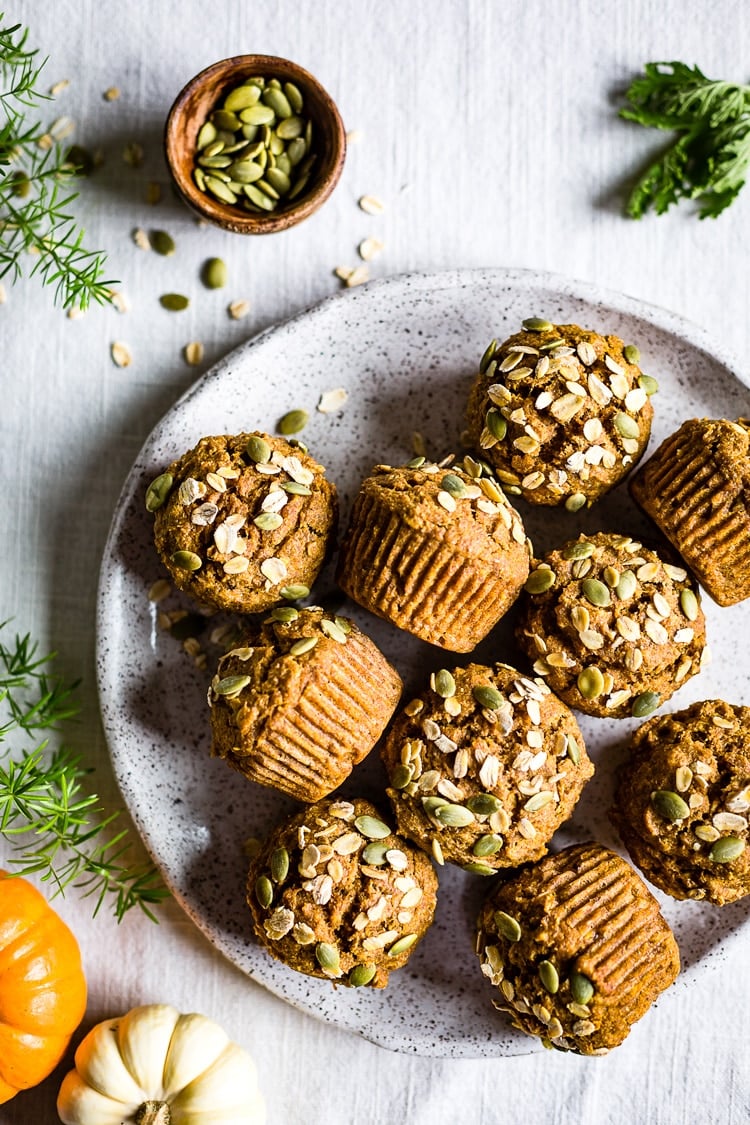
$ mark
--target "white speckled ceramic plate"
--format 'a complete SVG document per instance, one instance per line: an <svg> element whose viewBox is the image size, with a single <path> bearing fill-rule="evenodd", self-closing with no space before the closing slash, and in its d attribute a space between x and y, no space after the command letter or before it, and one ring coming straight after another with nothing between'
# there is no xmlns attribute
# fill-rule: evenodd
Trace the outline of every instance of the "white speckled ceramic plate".
<svg viewBox="0 0 750 1125"><path fill-rule="evenodd" d="M250 835L261 836L294 807L292 802L243 780L220 760L210 760L206 689L210 671L200 671L174 638L160 630L146 591L163 574L151 542L151 519L143 505L144 488L173 459L206 434L274 428L277 419L291 408L305 407L311 416L303 437L341 491L343 524L359 480L378 460L401 464L412 455L412 431L419 430L436 460L458 448L467 391L486 343L519 329L521 319L532 314L615 333L640 346L644 370L659 380L651 449L688 416L734 417L750 413L750 395L735 364L699 329L666 312L559 277L522 271L474 270L398 277L342 293L255 338L231 353L180 399L150 435L124 485L104 554L98 602L98 678L105 728L119 785L142 836L178 900L215 946L254 980L311 1014L399 1051L448 1056L509 1055L535 1050L535 1042L515 1032L491 1004L491 987L480 974L472 949L474 918L487 881L454 868L442 868L436 921L423 942L385 991L339 988L299 975L275 961L254 943L244 896L246 865L241 843ZM667 708L678 709L697 699L717 697L749 705L747 638L750 633L750 602L721 610L705 599L714 663L677 693ZM597 772L555 845L593 838L621 850L607 817L615 768L634 721L581 718L581 723ZM704 970L736 937L750 910L750 900L720 909L697 903L678 903L659 896L680 944L685 969L676 987L692 983L698 1005ZM519 505L535 546L542 551L583 530L609 529L640 535L648 526L622 486L588 512L573 514ZM348 603L346 608L398 667L410 692L434 669L455 661ZM371 796L386 810L383 770L376 751L355 772L343 792ZM524 663L512 644L512 612L472 656ZM315 411L321 392L344 386L350 394L340 414L324 415ZM339 598L328 566L314 591L315 601ZM219 652L207 641L215 622L203 634L210 665ZM175 593L159 609L188 605Z"/></svg>

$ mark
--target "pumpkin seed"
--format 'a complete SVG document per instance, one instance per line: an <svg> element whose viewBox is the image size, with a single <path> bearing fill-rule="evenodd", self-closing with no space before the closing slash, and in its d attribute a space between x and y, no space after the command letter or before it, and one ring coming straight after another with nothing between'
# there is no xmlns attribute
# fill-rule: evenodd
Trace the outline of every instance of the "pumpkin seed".
<svg viewBox="0 0 750 1125"><path fill-rule="evenodd" d="M619 412L614 416L613 423L615 428L620 435L625 438L636 439L640 438L640 430L637 421L624 412Z"/></svg>
<svg viewBox="0 0 750 1125"><path fill-rule="evenodd" d="M727 863L732 862L742 854L745 848L745 842L734 836L726 836L716 841L711 849L709 855L709 859L714 862L721 863Z"/></svg>
<svg viewBox="0 0 750 1125"><path fill-rule="evenodd" d="M514 943L520 941L522 934L522 930L520 925L515 918L503 911L496 911L493 916L495 926L499 934L507 940Z"/></svg>
<svg viewBox="0 0 750 1125"><path fill-rule="evenodd" d="M554 965L548 960L543 960L538 967L538 974L541 982L546 991L552 995L558 993L560 981L558 973Z"/></svg>
<svg viewBox="0 0 750 1125"><path fill-rule="evenodd" d="M308 596L310 592L309 587L303 584L291 584L280 588L279 593L282 598L293 601L299 600Z"/></svg>
<svg viewBox="0 0 750 1125"><path fill-rule="evenodd" d="M291 182L290 177L278 167L268 169L265 177L269 184L274 188L278 195L284 195L290 190Z"/></svg>
<svg viewBox="0 0 750 1125"><path fill-rule="evenodd" d="M498 339L492 339L486 349L480 361L479 368L480 374L484 374L486 371L493 357L498 345Z"/></svg>
<svg viewBox="0 0 750 1125"><path fill-rule="evenodd" d="M270 859L271 876L274 882L280 884L284 882L288 875L290 863L290 858L287 849L283 847L279 847L272 852Z"/></svg>
<svg viewBox="0 0 750 1125"><path fill-rule="evenodd" d="M583 594L592 605L598 607L608 607L611 603L611 598L609 588L603 583L596 579L584 579L581 586Z"/></svg>
<svg viewBox="0 0 750 1125"><path fill-rule="evenodd" d="M665 819L673 823L679 822L688 816L690 811L686 802L676 793L664 790L651 792L651 803L658 814Z"/></svg>
<svg viewBox="0 0 750 1125"><path fill-rule="evenodd" d="M447 669L441 669L435 674L434 681L434 689L437 694L443 698L447 699L455 695L456 691L456 684L453 676Z"/></svg>
<svg viewBox="0 0 750 1125"><path fill-rule="evenodd" d="M570 733L567 737L567 746L566 753L568 758L577 766L580 762L580 750L576 739Z"/></svg>
<svg viewBox="0 0 750 1125"><path fill-rule="evenodd" d="M240 127L240 117L235 112L223 109L219 109L214 111L211 115L211 120L218 130L224 130L230 133L234 133Z"/></svg>
<svg viewBox="0 0 750 1125"><path fill-rule="evenodd" d="M413 771L411 767L407 765L399 764L394 769L390 779L393 789L403 789L412 779L413 775Z"/></svg>
<svg viewBox="0 0 750 1125"><path fill-rule="evenodd" d="M257 878L255 885L255 892L256 898L260 906L267 909L272 905L274 890L270 879L266 875L262 875Z"/></svg>
<svg viewBox="0 0 750 1125"><path fill-rule="evenodd" d="M347 639L346 632L334 621L327 619L322 619L320 623L320 627L323 633L333 640L340 644L346 643Z"/></svg>
<svg viewBox="0 0 750 1125"><path fill-rule="evenodd" d="M217 130L213 123L206 121L201 127L198 133L197 142L197 147L200 151L216 140L217 134Z"/></svg>
<svg viewBox="0 0 750 1125"><path fill-rule="evenodd" d="M284 623L289 623L295 620L299 617L299 611L293 607L287 607L281 606L273 609L270 614L270 619Z"/></svg>
<svg viewBox="0 0 750 1125"><path fill-rule="evenodd" d="M277 430L284 435L290 435L300 432L306 425L309 417L308 412L302 409L296 409L288 412L281 418L277 424Z"/></svg>
<svg viewBox="0 0 750 1125"><path fill-rule="evenodd" d="M166 309L170 311L184 311L189 305L189 298L181 294L173 293L163 294L159 299L159 303Z"/></svg>
<svg viewBox="0 0 750 1125"><path fill-rule="evenodd" d="M303 192L309 180L309 175L305 173L306 174L301 174L299 178L288 193L288 199L292 200ZM356 273L357 274L361 275L360 271L353 271L352 277L349 280L350 287L353 283L352 279Z"/></svg>
<svg viewBox="0 0 750 1125"><path fill-rule="evenodd" d="M174 565L181 569L189 571L196 571L202 567L202 561L199 555L186 550L181 550L176 552L171 556L171 560Z"/></svg>
<svg viewBox="0 0 750 1125"><path fill-rule="evenodd" d="M147 511L154 512L160 508L166 500L173 483L173 476L168 473L162 473L150 483L147 489L145 497L145 504Z"/></svg>
<svg viewBox="0 0 750 1125"><path fill-rule="evenodd" d="M228 169L233 181L238 183L243 187L256 181L261 179L264 174L264 170L259 163L249 159L246 159L233 162Z"/></svg>
<svg viewBox="0 0 750 1125"><path fill-rule="evenodd" d="M660 694L650 691L646 691L636 696L633 701L631 709L631 716L638 718L643 718L653 713L659 706L661 702L661 698Z"/></svg>
<svg viewBox="0 0 750 1125"><path fill-rule="evenodd" d="M385 823L378 819L369 815L361 815L355 819L354 825L360 833L369 839L379 840L387 837L391 835L391 830Z"/></svg>
<svg viewBox="0 0 750 1125"><path fill-rule="evenodd" d="M227 697L232 697L238 694L251 682L251 678L246 675L233 675L221 679L211 687L213 691L216 695Z"/></svg>
<svg viewBox="0 0 750 1125"><path fill-rule="evenodd" d="M489 865L479 862L471 862L463 865L463 870L469 873L484 876L491 876L496 874L495 869Z"/></svg>
<svg viewBox="0 0 750 1125"><path fill-rule="evenodd" d="M289 482L281 482L281 488L289 494L308 496L312 494L312 490L307 486L294 481Z"/></svg>
<svg viewBox="0 0 750 1125"><path fill-rule="evenodd" d="M257 103L241 110L235 126L231 127L233 131L239 128L240 122L247 125L270 125L274 123L276 115L273 108L265 104Z"/></svg>
<svg viewBox="0 0 750 1125"><path fill-rule="evenodd" d="M650 396L658 392L659 386L657 380L650 376L643 374L639 376L638 382L641 388Z"/></svg>
<svg viewBox="0 0 750 1125"><path fill-rule="evenodd" d="M440 483L440 487L456 499L463 498L467 491L465 483L461 478L454 474L449 473L444 476Z"/></svg>
<svg viewBox="0 0 750 1125"><path fill-rule="evenodd" d="M556 576L553 570L547 566L540 566L530 574L524 586L524 590L531 594L540 594L551 588L554 584L556 580Z"/></svg>
<svg viewBox="0 0 750 1125"><path fill-rule="evenodd" d="M203 284L210 289L215 289L224 287L227 282L227 267L223 260L219 258L210 258L205 262L202 273Z"/></svg>
<svg viewBox="0 0 750 1125"><path fill-rule="evenodd" d="M275 209L275 201L253 184L247 184L243 186L243 190L249 201L257 207L264 211L269 211Z"/></svg>
<svg viewBox="0 0 750 1125"><path fill-rule="evenodd" d="M592 700L600 696L604 690L604 679L600 670L596 666L591 666L583 669L579 674L577 678L577 685L580 693L584 699Z"/></svg>
<svg viewBox="0 0 750 1125"><path fill-rule="evenodd" d="M354 967L351 971L348 978L349 984L354 987L360 987L365 986L372 981L376 973L376 966L371 964L362 964Z"/></svg>
<svg viewBox="0 0 750 1125"><path fill-rule="evenodd" d="M586 503L586 495L580 492L577 492L570 495L565 502L565 507L567 511L576 512L580 510Z"/></svg>
<svg viewBox="0 0 750 1125"><path fill-rule="evenodd" d="M264 104L272 109L277 117L283 119L287 119L292 117L292 108L286 96L283 91L276 88L269 87L262 93L262 100Z"/></svg>
<svg viewBox="0 0 750 1125"><path fill-rule="evenodd" d="M614 590L620 599L627 600L631 598L635 593L637 589L637 579L632 571L626 570L621 575Z"/></svg>
<svg viewBox="0 0 750 1125"><path fill-rule="evenodd" d="M554 326L548 321L542 318L534 317L523 319L522 326L525 330L535 332L542 332L551 330Z"/></svg>
<svg viewBox="0 0 750 1125"><path fill-rule="evenodd" d="M224 99L224 109L233 112L244 109L256 104L259 101L261 94L260 88L256 85L241 85L232 90L228 96Z"/></svg>
<svg viewBox="0 0 750 1125"><path fill-rule="evenodd" d="M418 934L412 933L403 936L395 942L387 951L387 956L394 957L399 955L412 947L418 939Z"/></svg>
<svg viewBox="0 0 750 1125"><path fill-rule="evenodd" d="M289 654L293 656L298 656L303 655L312 650L318 644L318 636L306 637L299 640L293 644L289 650Z"/></svg>
<svg viewBox="0 0 750 1125"><path fill-rule="evenodd" d="M466 801L466 805L469 810L478 816L490 816L502 808L502 802L492 794L481 793L472 796Z"/></svg>
<svg viewBox="0 0 750 1125"><path fill-rule="evenodd" d="M630 364L638 364L640 360L640 353L639 348L635 345L630 344L625 346L623 349L623 355L626 361Z"/></svg>
<svg viewBox="0 0 750 1125"><path fill-rule="evenodd" d="M566 560L576 560L590 557L594 553L595 547L593 543L584 540L567 544L562 551L562 557Z"/></svg>
<svg viewBox="0 0 750 1125"><path fill-rule="evenodd" d="M496 834L485 834L478 839L473 845L472 850L473 854L480 857L494 855L503 847L503 838Z"/></svg>
<svg viewBox="0 0 750 1125"><path fill-rule="evenodd" d="M246 446L246 452L253 462L257 464L264 464L270 461L272 451L269 443L262 438L253 434L249 439Z"/></svg>
<svg viewBox="0 0 750 1125"><path fill-rule="evenodd" d="M445 827L454 827L458 828L465 827L474 822L475 819L473 813L466 807L461 805L448 803L435 808L433 814L440 824Z"/></svg>
<svg viewBox="0 0 750 1125"><path fill-rule="evenodd" d="M570 990L574 1002L581 1005L587 1005L593 996L595 991L593 984L587 976L577 970L573 970L570 975L569 980Z"/></svg>
<svg viewBox="0 0 750 1125"><path fill-rule="evenodd" d="M490 433L495 438L499 441L505 438L507 431L507 422L497 409L490 408L485 415L485 424Z"/></svg>
<svg viewBox="0 0 750 1125"><path fill-rule="evenodd" d="M283 522L283 518L279 513L264 512L253 519L253 524L261 530L274 530L281 526Z"/></svg>
<svg viewBox="0 0 750 1125"><path fill-rule="evenodd" d="M326 972L333 973L338 973L340 970L340 955L337 947L329 943L321 942L316 945L315 952L316 959L321 968Z"/></svg>
<svg viewBox="0 0 750 1125"><path fill-rule="evenodd" d="M476 701L484 708L494 711L501 707L505 699L498 690L490 685L475 685L472 689L472 693Z"/></svg>
<svg viewBox="0 0 750 1125"><path fill-rule="evenodd" d="M684 615L689 621L693 622L698 618L700 610L699 603L696 596L692 590L686 587L681 590L680 595L680 606Z"/></svg>
<svg viewBox="0 0 750 1125"><path fill-rule="evenodd" d="M169 256L175 253L176 246L174 240L166 231L160 230L155 230L150 233L150 242L153 249L159 254L163 256Z"/></svg>
<svg viewBox="0 0 750 1125"><path fill-rule="evenodd" d="M237 194L233 191L223 182L215 176L205 175L205 188L218 199L223 202L233 204L237 202Z"/></svg>
<svg viewBox="0 0 750 1125"><path fill-rule="evenodd" d="M389 849L389 845L375 842L366 845L362 852L362 859L366 865L381 866L386 862L385 855Z"/></svg>

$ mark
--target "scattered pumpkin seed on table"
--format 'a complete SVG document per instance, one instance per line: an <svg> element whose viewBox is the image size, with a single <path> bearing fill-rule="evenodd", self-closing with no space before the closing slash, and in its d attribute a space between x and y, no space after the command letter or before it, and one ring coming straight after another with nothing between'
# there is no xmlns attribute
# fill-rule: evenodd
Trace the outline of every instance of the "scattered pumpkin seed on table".
<svg viewBox="0 0 750 1125"><path fill-rule="evenodd" d="M270 212L299 197L308 185L317 156L313 148L313 123L305 113L304 95L296 84L262 76L249 76L245 81L229 90L198 131L193 179L199 190L223 202L254 213Z"/></svg>

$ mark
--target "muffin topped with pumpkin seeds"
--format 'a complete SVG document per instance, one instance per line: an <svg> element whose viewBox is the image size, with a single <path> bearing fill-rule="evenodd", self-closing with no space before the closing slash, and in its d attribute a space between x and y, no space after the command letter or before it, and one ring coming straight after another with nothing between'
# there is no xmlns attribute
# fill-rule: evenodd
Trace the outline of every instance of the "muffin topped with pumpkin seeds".
<svg viewBox="0 0 750 1125"><path fill-rule="evenodd" d="M338 581L347 594L364 607L423 640L452 651L469 652L481 641L516 599L528 574L530 546L520 518L487 468L469 456L456 463L432 463L419 456L404 467L376 466L360 487L340 554Z"/></svg>
<svg viewBox="0 0 750 1125"><path fill-rule="evenodd" d="M650 397L657 389L656 381L639 370L640 350L612 335L604 335L572 325L555 325L538 317L523 321L523 329L500 344L494 339L485 352L468 403L468 434L470 442L493 467L502 487L534 504L561 506L573 512L593 503L626 476L640 458L648 443L653 412Z"/></svg>
<svg viewBox="0 0 750 1125"><path fill-rule="evenodd" d="M374 746L398 704L402 686L399 675L368 636L347 618L329 615L316 606L302 609L283 605L272 610L266 622L246 636L245 643L222 656L207 695L211 710L212 752L251 780L307 802L314 802L335 790Z"/></svg>
<svg viewBox="0 0 750 1125"><path fill-rule="evenodd" d="M467 668L443 669L432 675L429 687L409 702L393 723L381 753L389 776L389 793L399 831L432 855L438 863L453 862L474 873L491 876L498 869L518 866L543 855L554 832L571 814L585 783L594 773L575 717L541 679L528 679L509 665L484 666L470 663Z"/></svg>
<svg viewBox="0 0 750 1125"><path fill-rule="evenodd" d="M431 863L423 853L395 834L374 806L362 799L322 801L305 809L275 830L250 866L246 896L259 942L275 957L298 972L350 986L385 988L390 972L403 966L434 918L438 881Z"/></svg>
<svg viewBox="0 0 750 1125"><path fill-rule="evenodd" d="M545 1046L584 1055L602 1055L621 1043L663 990L673 983L680 969L679 949L657 902L635 870L613 852L595 843L571 846L528 866L505 882L496 881L478 917L477 951L482 972L494 988L494 1007L509 1014L513 1025L527 1034L539 1037Z"/></svg>
<svg viewBox="0 0 750 1125"><path fill-rule="evenodd" d="M582 535L549 554L534 567L525 586L525 601L516 635L521 648L533 663L534 670L570 706L597 717L645 717L662 704L707 662L706 629L697 586L685 568L672 564L630 537L609 533Z"/></svg>
<svg viewBox="0 0 750 1125"><path fill-rule="evenodd" d="M678 899L704 899L720 906L750 895L750 850L747 846L750 817L750 708L732 705L719 699L695 703L683 711L650 719L637 730L631 741L629 759L622 769L611 818L631 856L646 878L666 893Z"/></svg>
<svg viewBox="0 0 750 1125"><path fill-rule="evenodd" d="M326 470L301 448L285 440L258 433L204 437L151 483L146 494L146 508L155 513L154 534L157 550L175 585L203 604L240 613L260 613L286 600L306 596L321 568L337 526L336 488L324 476Z"/></svg>

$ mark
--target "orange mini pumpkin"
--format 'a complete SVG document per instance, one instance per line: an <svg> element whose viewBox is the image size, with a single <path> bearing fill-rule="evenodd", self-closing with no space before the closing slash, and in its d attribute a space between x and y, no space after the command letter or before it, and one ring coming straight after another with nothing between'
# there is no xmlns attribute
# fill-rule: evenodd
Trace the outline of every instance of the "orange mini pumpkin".
<svg viewBox="0 0 750 1125"><path fill-rule="evenodd" d="M86 1004L86 982L82 971L79 947L72 933L39 892L24 879L8 877L7 872L0 871L0 1104L8 1101L20 1090L34 1086L50 1074L62 1057L73 1033L83 1017Z"/></svg>

